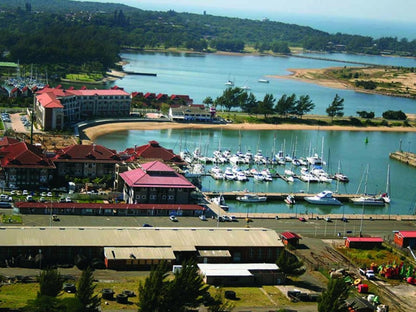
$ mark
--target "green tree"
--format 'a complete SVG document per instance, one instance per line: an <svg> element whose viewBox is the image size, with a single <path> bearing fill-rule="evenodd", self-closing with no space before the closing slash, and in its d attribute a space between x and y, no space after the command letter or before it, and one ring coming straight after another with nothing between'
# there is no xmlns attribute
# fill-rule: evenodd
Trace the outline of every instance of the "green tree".
<svg viewBox="0 0 416 312"><path fill-rule="evenodd" d="M38 297L41 296L57 297L62 290L63 279L62 277L56 269L46 269L48 270L44 270L40 273L39 280L40 291L38 293Z"/></svg>
<svg viewBox="0 0 416 312"><path fill-rule="evenodd" d="M32 300L28 300L28 301L27 305L23 308L24 311L31 312L59 312L63 311L63 307L60 303L60 300L55 297L48 296L44 295L45 296L40 296L38 295L36 299Z"/></svg>
<svg viewBox="0 0 416 312"><path fill-rule="evenodd" d="M160 111L163 113L161 114L168 115L169 113L170 105L166 103L162 103L160 109Z"/></svg>
<svg viewBox="0 0 416 312"><path fill-rule="evenodd" d="M280 115L285 116L290 113L294 111L294 109L296 102L296 95L294 94L290 95L292 96L287 96L285 93L278 101L275 108L276 113Z"/></svg>
<svg viewBox="0 0 416 312"><path fill-rule="evenodd" d="M138 311L141 312L164 311L163 308L165 301L165 295L167 291L166 277L168 276L168 267L166 262L163 261L151 270L149 277L146 278L144 283L140 282L139 287L139 296Z"/></svg>
<svg viewBox="0 0 416 312"><path fill-rule="evenodd" d="M241 96L244 91L240 88L237 87L233 88L228 88L224 90L222 95L216 98L215 103L215 105L219 105L223 106L229 111L234 107L239 107L241 102Z"/></svg>
<svg viewBox="0 0 416 312"><path fill-rule="evenodd" d="M389 110L384 112L383 111L382 116L383 118L393 120L405 120L407 119L407 115L400 110L398 111Z"/></svg>
<svg viewBox="0 0 416 312"><path fill-rule="evenodd" d="M243 111L249 114L257 114L258 112L258 102L256 98L253 93L248 94L247 92L243 92L239 98L240 106L242 110Z"/></svg>
<svg viewBox="0 0 416 312"><path fill-rule="evenodd" d="M210 96L206 97L203 101L203 105L204 104L207 106L212 106L214 102L212 98Z"/></svg>
<svg viewBox="0 0 416 312"><path fill-rule="evenodd" d="M344 100L342 97L341 99L337 93L331 104L327 107L326 111L329 117L333 118L332 119L336 116L338 117L342 117L344 114L343 112L344 106L343 104Z"/></svg>
<svg viewBox="0 0 416 312"><path fill-rule="evenodd" d="M94 291L96 287L93 283L93 273L91 267L89 267L83 271L80 278L78 282L78 286L77 290L76 297L82 305L83 309L82 311L86 312L90 312L99 311L100 305L100 299L98 295L94 295Z"/></svg>
<svg viewBox="0 0 416 312"><path fill-rule="evenodd" d="M210 287L204 283L203 279L198 270L197 262L193 260L189 260L182 263L182 269L176 272L175 272L173 280L169 282L168 292L165 297L168 310L174 312L186 311L188 307L194 308L198 307L203 301Z"/></svg>
<svg viewBox="0 0 416 312"><path fill-rule="evenodd" d="M274 108L276 99L274 98L272 94L266 94L263 99L263 100L258 102L258 112L259 114L263 114L265 119L266 119L269 114L273 114L275 112Z"/></svg>
<svg viewBox="0 0 416 312"><path fill-rule="evenodd" d="M285 250L282 250L276 262L276 263L280 270L288 276L299 276L305 273L305 269L302 261L301 261L293 254Z"/></svg>
<svg viewBox="0 0 416 312"><path fill-rule="evenodd" d="M302 95L296 102L295 106L294 111L295 114L301 117L305 114L309 112L315 108L315 105L310 98L309 95Z"/></svg>
<svg viewBox="0 0 416 312"><path fill-rule="evenodd" d="M355 112L362 118L369 119L371 119L375 117L375 113L374 112L360 111Z"/></svg>
<svg viewBox="0 0 416 312"><path fill-rule="evenodd" d="M348 311L346 304L345 306L345 301L348 297L349 288L346 284L343 279L333 279L331 278L328 283L327 288L322 294L318 304L318 312L341 312Z"/></svg>

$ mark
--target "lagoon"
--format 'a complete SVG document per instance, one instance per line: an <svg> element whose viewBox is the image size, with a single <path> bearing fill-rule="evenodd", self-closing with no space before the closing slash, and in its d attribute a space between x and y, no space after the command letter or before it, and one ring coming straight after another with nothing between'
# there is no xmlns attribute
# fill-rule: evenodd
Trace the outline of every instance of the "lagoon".
<svg viewBox="0 0 416 312"><path fill-rule="evenodd" d="M231 55L175 53L147 53L122 53L121 58L129 63L123 67L125 71L157 73L157 77L129 75L112 83L124 88L128 92L147 92L173 94L186 94L193 98L195 103L201 103L208 95L214 99L222 94L227 80L232 79L236 86L248 85L257 99L261 99L269 92L279 99L283 94L309 95L317 107L310 113L317 114L325 114L325 110L333 100L336 93L345 99L344 110L346 116L357 116L356 112L361 110L374 111L377 117L387 110L401 110L407 113L416 113L416 101L412 99L390 97L379 95L361 93L350 90L335 89L287 79L277 79L269 78L270 84L258 83L258 79L273 75L289 75L288 69L305 68L324 68L338 66L351 66L351 64L321 60L308 59L292 57L258 56L253 55L237 56ZM329 58L339 60L398 66L416 67L416 60L411 58L339 54L321 54L315 55L307 54L312 56Z"/></svg>
<svg viewBox="0 0 416 312"><path fill-rule="evenodd" d="M255 192L298 192L302 190L313 193L328 189L342 193L356 193L366 166L370 165L367 187L367 193L385 192L386 185L387 165L391 166L391 189L392 203L385 207L366 207L364 213L387 214L413 214L416 207L416 169L390 159L388 154L401 148L416 153L416 133L398 132L390 133L360 131L356 132L338 131L244 131L194 130L136 130L116 132L96 138L95 142L120 151L128 147L145 144L151 140L156 140L164 147L173 149L176 154L186 149L192 151L198 146L208 157L219 147L236 152L241 141L241 151L261 149L265 155L270 155L274 145L276 150L283 150L289 154L296 148L296 157L307 156L313 152L321 153L323 140L324 158L328 160L329 172L334 174L340 162L342 171L350 177L351 182L347 184L307 184L297 180L292 186L281 180L276 180L270 183L256 183L252 180L244 184L235 182L218 182L209 177L202 179L202 191L227 191L248 189ZM129 75L113 83L130 92L134 91L173 94L186 94L193 98L195 103L202 103L203 99L208 96L215 98L223 93L227 79L233 79L236 86L248 85L257 98L261 99L266 93L271 93L277 98L284 94L309 95L316 105L313 114L325 114L325 109L332 101L337 92L344 100L344 111L346 116L354 116L359 110L374 111L378 117L386 110L401 110L407 113L416 113L416 100L361 93L349 90L334 89L292 80L270 78L270 84L257 83L257 79L272 75L288 75L288 68L323 68L335 66L351 66L347 63L291 57L257 56L235 56L211 54L163 53L122 53L121 58L129 63L123 67L126 71L156 73L157 77ZM231 202L230 212L268 212L273 213L286 212L343 213L362 214L363 208L348 204L340 207L320 207L307 204L297 204L293 209L279 202L254 205ZM416 59L393 57L340 54L313 55L308 56L331 58L338 60L400 66L415 67ZM283 173L284 167L277 167L278 172ZM365 186L361 183L361 194Z"/></svg>

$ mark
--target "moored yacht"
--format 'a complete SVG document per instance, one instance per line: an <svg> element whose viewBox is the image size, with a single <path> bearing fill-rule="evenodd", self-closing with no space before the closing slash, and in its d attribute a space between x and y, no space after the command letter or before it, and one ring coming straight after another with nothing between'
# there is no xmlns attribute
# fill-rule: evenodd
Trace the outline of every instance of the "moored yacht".
<svg viewBox="0 0 416 312"><path fill-rule="evenodd" d="M332 196L333 193L332 192L328 190L325 190L319 193L314 196L309 197L305 197L305 200L310 203L314 204L325 205L342 205L342 203L337 199Z"/></svg>
<svg viewBox="0 0 416 312"><path fill-rule="evenodd" d="M236 199L239 201L246 202L264 202L268 199L267 198L266 196L262 196L255 194L246 194L242 196L238 196Z"/></svg>

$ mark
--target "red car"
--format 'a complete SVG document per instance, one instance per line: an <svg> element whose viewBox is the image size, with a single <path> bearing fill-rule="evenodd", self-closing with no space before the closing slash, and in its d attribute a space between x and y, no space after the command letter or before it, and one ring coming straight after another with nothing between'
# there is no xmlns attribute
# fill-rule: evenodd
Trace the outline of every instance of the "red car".
<svg viewBox="0 0 416 312"><path fill-rule="evenodd" d="M304 222L306 222L306 219L303 217L299 217L299 221Z"/></svg>

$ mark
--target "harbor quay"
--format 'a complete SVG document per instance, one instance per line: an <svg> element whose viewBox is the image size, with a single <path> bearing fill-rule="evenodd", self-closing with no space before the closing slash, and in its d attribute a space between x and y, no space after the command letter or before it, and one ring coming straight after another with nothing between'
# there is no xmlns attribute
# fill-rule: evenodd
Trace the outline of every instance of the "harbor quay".
<svg viewBox="0 0 416 312"><path fill-rule="evenodd" d="M283 213L279 212L273 213L266 213L252 212L248 208L246 212L229 212L210 199L219 195L219 193L215 192L204 192L204 194L208 207L216 217L231 215L238 219L294 219L298 218L313 219L342 220L381 220L404 221L416 221L416 215L392 214L363 214L359 212L351 214L351 213L324 214L296 212L288 213ZM261 195L267 196L267 199L271 201L282 201L289 193L261 193ZM236 197L248 194L245 192L225 192L220 195L227 199L236 199ZM337 194L335 197L343 202L347 202L349 199L361 196L357 194ZM295 196L296 200L304 200L305 197L309 196L313 196L313 194L301 193L295 194L291 193L292 196Z"/></svg>
<svg viewBox="0 0 416 312"><path fill-rule="evenodd" d="M304 201L305 197L309 197L317 195L314 193L289 193L285 192L279 193L262 192L260 193L256 193L257 195L261 194L262 196L266 196L268 201L282 201L289 195L293 196L297 199L295 200ZM248 193L244 191L233 191L229 192L220 192L222 193L214 192L204 192L204 195L210 198L221 195L226 199L236 200L237 197L246 195ZM335 194L332 196L342 202L347 202L353 198L359 198L363 194Z"/></svg>

